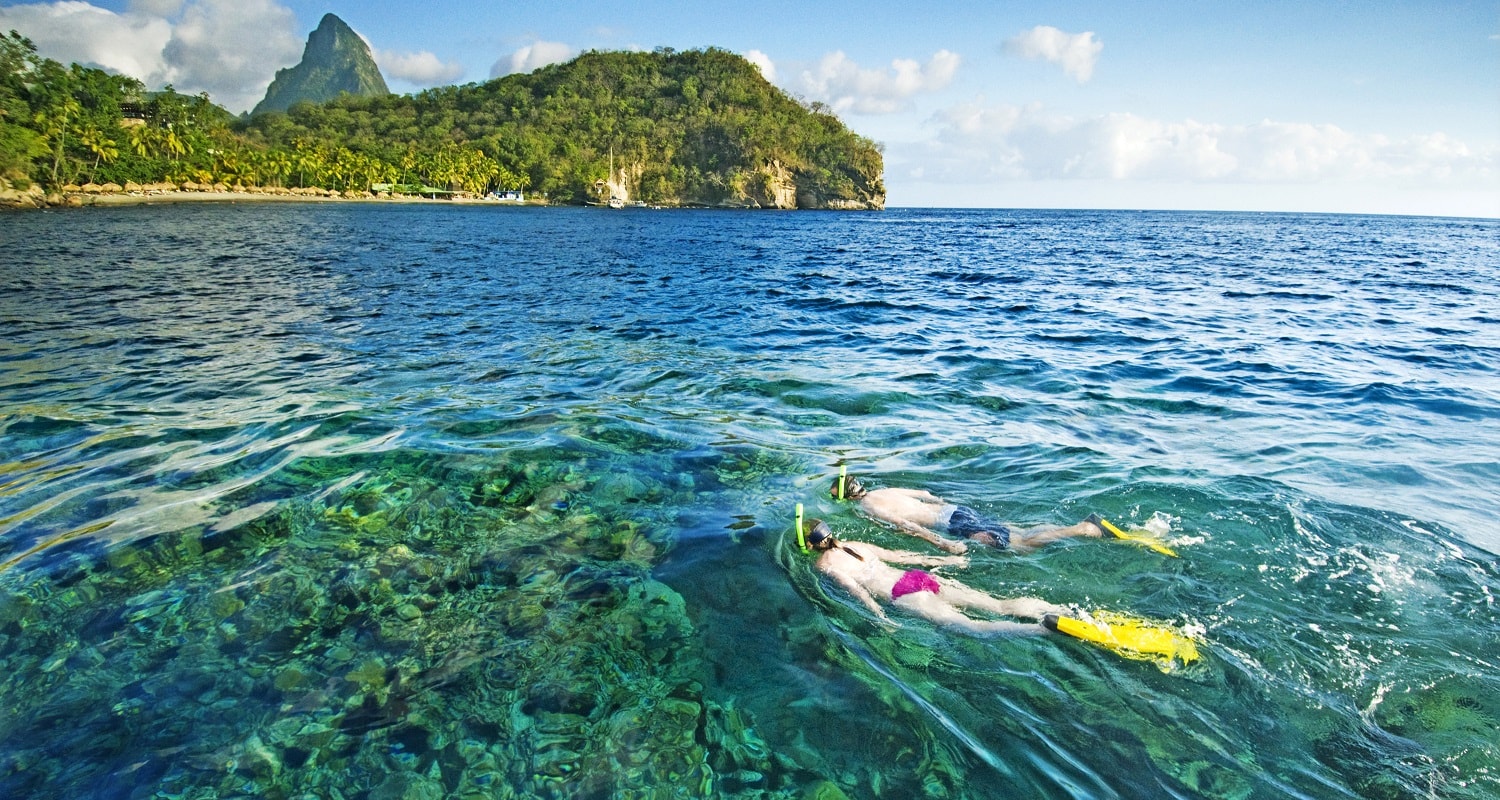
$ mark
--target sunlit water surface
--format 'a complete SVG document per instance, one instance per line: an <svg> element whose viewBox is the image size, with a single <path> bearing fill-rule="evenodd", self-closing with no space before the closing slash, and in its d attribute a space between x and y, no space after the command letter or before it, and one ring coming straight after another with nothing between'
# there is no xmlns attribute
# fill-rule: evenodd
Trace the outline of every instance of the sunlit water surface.
<svg viewBox="0 0 1500 800"><path fill-rule="evenodd" d="M11 797L943 797L1500 798L1500 526L1500 229L1494 221L1164 213L895 211L873 214L670 212L328 204L140 207L5 216L0 236L0 795ZM1204 658L1172 671L1056 636L978 641L907 618L890 631L814 571L788 538L796 502L849 536L896 547L920 547L823 494L839 463L884 485L920 487L1022 525L1068 524L1092 512L1165 532L1181 559L1125 543L1075 539L1027 556L985 551L948 576L995 593L1136 613L1199 633Z"/></svg>

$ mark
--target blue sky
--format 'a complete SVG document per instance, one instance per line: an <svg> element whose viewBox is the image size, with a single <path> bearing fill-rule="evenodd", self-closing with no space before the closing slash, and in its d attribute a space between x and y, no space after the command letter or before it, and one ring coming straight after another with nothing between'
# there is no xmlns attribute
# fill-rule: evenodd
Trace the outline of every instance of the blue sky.
<svg viewBox="0 0 1500 800"><path fill-rule="evenodd" d="M181 90L206 92L235 112L254 105L277 70L296 63L307 34L328 11L337 14L368 40L394 91L476 81L570 57L583 50L721 47L751 57L777 85L802 98L827 103L855 130L884 145L891 206L1177 208L1437 214L1500 217L1500 0L1485 2L1030 2L984 3L630 2L303 2L299 0L135 0L22 3L0 0L0 28L19 28L49 57L98 65Z"/></svg>

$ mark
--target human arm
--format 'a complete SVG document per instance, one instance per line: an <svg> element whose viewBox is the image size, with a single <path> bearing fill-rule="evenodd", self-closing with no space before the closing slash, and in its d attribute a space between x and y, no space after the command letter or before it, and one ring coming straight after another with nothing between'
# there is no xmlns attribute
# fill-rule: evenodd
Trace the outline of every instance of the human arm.
<svg viewBox="0 0 1500 800"><path fill-rule="evenodd" d="M838 570L823 568L824 573L831 577L871 611L883 622L891 625L895 624L886 614L870 593L866 587Z"/></svg>
<svg viewBox="0 0 1500 800"><path fill-rule="evenodd" d="M942 537L928 527L940 521L944 507L939 503L921 499L916 495L925 494L903 489L881 489L868 494L861 499L861 510L870 516L895 527L904 533L914 536L950 553L961 554L967 550L967 543Z"/></svg>
<svg viewBox="0 0 1500 800"><path fill-rule="evenodd" d="M944 538L927 528L907 520L894 520L895 525L905 532L924 540L945 551L957 555L965 553L969 546L964 542Z"/></svg>
<svg viewBox="0 0 1500 800"><path fill-rule="evenodd" d="M958 555L942 556L936 556L907 551L892 550L861 542L858 547L867 548L883 561L909 565L934 567L947 566L967 567L967 558Z"/></svg>

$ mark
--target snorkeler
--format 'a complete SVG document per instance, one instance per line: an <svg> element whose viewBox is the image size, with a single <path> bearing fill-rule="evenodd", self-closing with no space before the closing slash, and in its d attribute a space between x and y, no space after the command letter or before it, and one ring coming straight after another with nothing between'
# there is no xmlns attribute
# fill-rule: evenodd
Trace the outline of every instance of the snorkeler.
<svg viewBox="0 0 1500 800"><path fill-rule="evenodd" d="M799 545L818 554L816 568L842 586L886 624L895 625L882 608L882 601L932 622L975 636L1062 634L1094 644L1128 658L1152 660L1165 671L1199 660L1196 638L1171 626L1115 612L1097 611L1091 613L1069 610L1036 598L1025 597L1002 600L946 577L941 581L926 570L903 570L890 563L919 566L966 566L966 560L958 556L929 556L909 552L888 550L868 543L839 541L825 522L815 519L803 523L798 507ZM1037 620L1035 624L993 619L976 619L964 613L967 608L991 614Z"/></svg>
<svg viewBox="0 0 1500 800"><path fill-rule="evenodd" d="M832 498L856 500L865 513L951 553L962 554L968 549L965 542L939 536L933 529L942 527L950 536L1003 549L1026 551L1060 539L1079 537L1101 538L1107 531L1117 536L1123 535L1096 514L1072 526L1023 532L1002 523L986 519L970 508L949 503L924 490L897 488L866 489L854 476L841 473L833 482L830 492Z"/></svg>
<svg viewBox="0 0 1500 800"><path fill-rule="evenodd" d="M936 623L976 636L1008 634L1041 634L1052 630L1041 622L1050 615L1063 615L1064 609L1035 598L998 599L951 579L940 580L924 570L901 570L890 563L917 566L966 566L966 560L958 556L929 556L910 552L890 550L863 542L837 541L827 523L814 519L804 524L803 531L807 546L819 553L816 563L817 568L845 588L884 622L894 625L877 599ZM997 615L1038 620L1035 625L1005 620L975 619L964 614L962 609L975 609Z"/></svg>

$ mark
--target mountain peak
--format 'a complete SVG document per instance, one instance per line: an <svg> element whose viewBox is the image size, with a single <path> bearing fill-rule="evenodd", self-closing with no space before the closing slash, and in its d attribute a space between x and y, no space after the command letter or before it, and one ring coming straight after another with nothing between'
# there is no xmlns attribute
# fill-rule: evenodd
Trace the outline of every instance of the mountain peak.
<svg viewBox="0 0 1500 800"><path fill-rule="evenodd" d="M270 111L285 111L298 102L306 101L319 103L334 99L344 93L362 96L376 96L390 93L365 41L338 16L329 13L324 15L316 29L309 35L302 59L296 66L278 71L263 100L252 110L252 115Z"/></svg>

